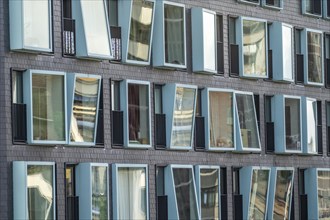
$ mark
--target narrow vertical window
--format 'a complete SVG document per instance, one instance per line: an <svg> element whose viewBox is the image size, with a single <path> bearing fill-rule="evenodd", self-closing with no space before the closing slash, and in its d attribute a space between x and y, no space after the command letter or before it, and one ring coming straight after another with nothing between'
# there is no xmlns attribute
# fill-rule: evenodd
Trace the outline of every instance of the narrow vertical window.
<svg viewBox="0 0 330 220"><path fill-rule="evenodd" d="M307 82L312 83L323 84L323 56L322 37L322 33L307 31Z"/></svg>
<svg viewBox="0 0 330 220"><path fill-rule="evenodd" d="M328 102L330 101L326 102L326 128L327 134L326 132L327 136L326 134L327 139L326 137L327 141L327 154L330 155L330 102Z"/></svg>
<svg viewBox="0 0 330 220"><path fill-rule="evenodd" d="M286 150L291 151L301 151L301 120L300 122L301 116L300 103L300 99L290 98L285 98L284 114L285 126L285 142Z"/></svg>
<svg viewBox="0 0 330 220"><path fill-rule="evenodd" d="M317 144L318 142L318 138L320 138L317 134L317 104L316 100L308 98L306 98L306 106L303 107L306 108L306 115L307 117L305 118L306 122L304 130L305 129L307 129L307 134L305 138L308 140L304 140L306 144L307 149L307 153L316 153L318 152L318 148Z"/></svg>
<svg viewBox="0 0 330 220"><path fill-rule="evenodd" d="M328 33L329 34L324 34L324 44L325 48L324 53L325 58L324 61L324 66L325 74L324 72L325 78L325 84L327 88L330 88L330 34ZM330 7L330 1L329 3L329 9Z"/></svg>
<svg viewBox="0 0 330 220"><path fill-rule="evenodd" d="M109 215L108 210L108 170L106 166L92 166L92 215L92 219L107 219Z"/></svg>
<svg viewBox="0 0 330 220"><path fill-rule="evenodd" d="M323 220L330 219L330 171L328 170L318 170L317 175L317 184L318 206L318 215L320 220Z"/></svg>

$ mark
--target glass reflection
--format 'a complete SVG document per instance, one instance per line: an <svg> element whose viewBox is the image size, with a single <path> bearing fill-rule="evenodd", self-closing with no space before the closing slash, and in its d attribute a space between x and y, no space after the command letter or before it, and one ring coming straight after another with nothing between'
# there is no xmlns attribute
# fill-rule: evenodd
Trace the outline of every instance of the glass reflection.
<svg viewBox="0 0 330 220"><path fill-rule="evenodd" d="M104 0L80 0L81 6L82 14L86 39L87 48L88 54L95 54L105 56L110 56L110 42L109 27L107 21L107 14L105 5Z"/></svg>
<svg viewBox="0 0 330 220"><path fill-rule="evenodd" d="M50 19L51 15L50 11L49 0L38 1L34 1L30 0L31 1L22 1L23 7L23 25L24 46L31 47L46 49L51 49L51 33L50 28L51 30L50 24L51 20Z"/></svg>
<svg viewBox="0 0 330 220"><path fill-rule="evenodd" d="M275 196L274 201L274 206L273 219L276 220L287 220L289 219L290 203L292 195L293 181L293 171L291 170L278 170L276 176Z"/></svg>
<svg viewBox="0 0 330 220"><path fill-rule="evenodd" d="M284 26L283 24L282 29L283 49L283 78L285 79L292 80L293 78L293 67L292 69L293 63L293 51L292 32L292 28L287 26Z"/></svg>
<svg viewBox="0 0 330 220"><path fill-rule="evenodd" d="M301 150L301 141L300 114L300 99L285 98L285 131L286 149L289 150Z"/></svg>
<svg viewBox="0 0 330 220"><path fill-rule="evenodd" d="M204 43L203 41L204 58L205 68L211 70L216 70L216 49L215 28L215 15L211 13L205 12L203 12L203 37Z"/></svg>
<svg viewBox="0 0 330 220"><path fill-rule="evenodd" d="M165 31L164 29L165 37L165 62L169 64L181 65L185 65L185 37L184 32L185 30L184 8L177 6L172 5L164 4L164 17Z"/></svg>
<svg viewBox="0 0 330 220"><path fill-rule="evenodd" d="M316 141L317 137L317 126L316 122L317 118L316 105L316 101L311 100L307 100L306 102L307 114L307 142L308 152L311 152L316 153L317 151L317 145Z"/></svg>
<svg viewBox="0 0 330 220"><path fill-rule="evenodd" d="M107 167L103 166L92 166L92 220L99 220L104 219L102 220L108 219L108 189L107 184L108 186L107 176L108 172L107 171Z"/></svg>
<svg viewBox="0 0 330 220"><path fill-rule="evenodd" d="M118 219L137 219L141 220L143 219L147 219L147 202L146 179L146 168L120 167L118 170L118 197L117 195L118 204L117 202Z"/></svg>
<svg viewBox="0 0 330 220"><path fill-rule="evenodd" d="M250 196L249 215L248 219L265 219L268 192L269 170L253 169L252 176L251 192Z"/></svg>
<svg viewBox="0 0 330 220"><path fill-rule="evenodd" d="M129 44L128 49L128 60L145 61L149 61L149 52L151 36L152 21L153 15L153 7L154 3L143 0L134 0L132 7L130 27Z"/></svg>
<svg viewBox="0 0 330 220"><path fill-rule="evenodd" d="M71 142L94 142L94 138L96 118L97 106L99 95L99 79L93 78L76 77L73 106L73 111L71 121Z"/></svg>
<svg viewBox="0 0 330 220"><path fill-rule="evenodd" d="M193 177L192 170L191 168L173 168L173 174L175 189L177 205L177 207L179 214L179 219L198 219L197 203L196 198L196 193L194 185L194 181Z"/></svg>
<svg viewBox="0 0 330 220"><path fill-rule="evenodd" d="M276 7L281 7L280 1L282 0L266 0L266 5L268 5Z"/></svg>
<svg viewBox="0 0 330 220"><path fill-rule="evenodd" d="M320 33L311 32L307 32L308 52L308 80L309 82L318 83L322 83L322 34Z"/></svg>
<svg viewBox="0 0 330 220"><path fill-rule="evenodd" d="M318 205L319 219L322 220L329 220L330 218L330 171L328 170L320 170L319 169L317 178L318 184Z"/></svg>
<svg viewBox="0 0 330 220"><path fill-rule="evenodd" d="M219 219L219 173L217 169L200 169L200 176L201 186L200 190L201 206L201 219L205 220L214 219Z"/></svg>
<svg viewBox="0 0 330 220"><path fill-rule="evenodd" d="M65 116L64 93L64 76L60 75L40 74L32 74L32 94L33 128L33 140L65 141Z"/></svg>
<svg viewBox="0 0 330 220"><path fill-rule="evenodd" d="M54 185L53 178L53 165L27 165L27 187L28 213L29 219L39 219L50 220L54 219L54 200L53 183Z"/></svg>
<svg viewBox="0 0 330 220"><path fill-rule="evenodd" d="M244 65L244 75L266 76L266 37L265 22L248 20L243 20L243 43Z"/></svg>
<svg viewBox="0 0 330 220"><path fill-rule="evenodd" d="M252 95L244 94L236 94L237 111L238 113L240 129L242 143L244 148L260 148L258 130L255 110L254 106L253 97Z"/></svg>
<svg viewBox="0 0 330 220"><path fill-rule="evenodd" d="M148 85L128 84L128 108L129 130L129 144L150 144L149 119L150 118L149 111L149 89Z"/></svg>
<svg viewBox="0 0 330 220"><path fill-rule="evenodd" d="M191 88L177 87L176 92L174 108L174 113L172 135L172 141L171 146L175 146L184 147L191 146L192 134L193 124L193 120L195 105L195 95L196 89Z"/></svg>
<svg viewBox="0 0 330 220"><path fill-rule="evenodd" d="M213 92L209 92L209 108L210 121L209 119L210 127L210 147L223 148L233 148L234 146L233 134L234 130L233 123L233 93L212 91Z"/></svg>

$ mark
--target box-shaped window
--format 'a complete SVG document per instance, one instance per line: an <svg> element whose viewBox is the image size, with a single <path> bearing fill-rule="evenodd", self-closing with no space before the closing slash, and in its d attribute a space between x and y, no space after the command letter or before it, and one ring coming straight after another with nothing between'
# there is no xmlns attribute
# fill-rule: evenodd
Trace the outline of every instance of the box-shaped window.
<svg viewBox="0 0 330 220"><path fill-rule="evenodd" d="M317 122L318 118L317 111L317 100L315 99L310 98L306 97L302 97L302 118L304 119L302 122L303 128L302 139L303 149L303 153L313 154L317 154L318 152L318 138L322 138L318 136L318 131Z"/></svg>

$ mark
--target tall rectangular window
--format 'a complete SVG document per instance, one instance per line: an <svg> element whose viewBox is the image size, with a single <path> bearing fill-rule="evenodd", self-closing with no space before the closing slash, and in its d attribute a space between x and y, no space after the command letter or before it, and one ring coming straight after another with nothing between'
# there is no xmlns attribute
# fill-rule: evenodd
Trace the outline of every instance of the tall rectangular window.
<svg viewBox="0 0 330 220"><path fill-rule="evenodd" d="M105 166L92 166L92 197L92 219L108 219L109 214L108 211L108 168Z"/></svg>
<svg viewBox="0 0 330 220"><path fill-rule="evenodd" d="M306 100L304 108L306 108L306 118L304 117L306 121L305 128L303 129L307 129L307 132L305 138L308 140L304 140L307 148L307 153L317 153L318 151L318 147L317 142L318 138L322 138L323 137L318 137L317 130L317 105L317 101L313 99L307 98L306 99Z"/></svg>
<svg viewBox="0 0 330 220"><path fill-rule="evenodd" d="M326 103L326 126L327 134L326 132L327 136L326 134L327 139L326 137L327 141L327 151L329 156L330 154L330 103L328 100Z"/></svg>
<svg viewBox="0 0 330 220"><path fill-rule="evenodd" d="M319 169L317 173L317 185L318 205L318 215L320 220L323 220L330 219L330 170L323 170Z"/></svg>
<svg viewBox="0 0 330 220"><path fill-rule="evenodd" d="M322 33L310 31L307 31L307 78L309 83L314 83L323 84L323 54Z"/></svg>
<svg viewBox="0 0 330 220"><path fill-rule="evenodd" d="M301 120L300 122L301 117L300 112L301 114L300 105L300 99L290 98L285 98L284 121L285 119L285 140L286 150L301 151Z"/></svg>

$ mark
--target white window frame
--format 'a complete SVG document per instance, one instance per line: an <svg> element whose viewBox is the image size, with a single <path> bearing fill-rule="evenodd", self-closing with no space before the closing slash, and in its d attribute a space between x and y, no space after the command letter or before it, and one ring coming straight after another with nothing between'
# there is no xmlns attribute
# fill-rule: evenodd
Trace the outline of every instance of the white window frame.
<svg viewBox="0 0 330 220"><path fill-rule="evenodd" d="M283 0L280 0L280 6L279 7L270 5L269 6L266 2L266 0L262 0L262 6L266 8L277 10L282 10L284 6L282 5L284 5Z"/></svg>
<svg viewBox="0 0 330 220"><path fill-rule="evenodd" d="M154 37L152 48L153 64L154 67L161 68L167 68L174 69L172 68L185 69L187 66L187 56L186 49L187 51L186 34L186 14L185 12L186 8L184 4L176 3L164 0L157 0L156 3L155 13L156 15L154 21L153 37ZM168 5L179 7L181 7L183 11L183 20L184 18L183 25L184 23L183 31L184 43L183 41L184 47L184 63L183 65L179 64L176 64L166 63L165 56L166 51L165 50L165 23L164 14L165 4Z"/></svg>
<svg viewBox="0 0 330 220"><path fill-rule="evenodd" d="M123 112L123 120L124 126L123 124L124 132L123 136L124 138L124 147L131 148L141 148L139 149L151 148L153 142L152 138L151 127L151 111L150 82L146 81L137 80L133 80L125 79L127 80L120 81L120 108ZM128 86L129 84L142 85L144 85L148 87L148 91L149 117L149 144L130 144L129 141L129 120L128 99Z"/></svg>
<svg viewBox="0 0 330 220"><path fill-rule="evenodd" d="M302 143L303 153L308 154L318 154L318 138L322 138L323 137L319 137L318 130L317 126L318 126L317 122L319 117L317 113L317 100L313 98L306 97L302 97L302 118L306 119L302 121L302 130L303 128L302 137ZM309 151L308 148L308 128L311 126L307 124L309 123L308 122L307 103L308 101L312 101L313 103L313 107L315 111L316 118L315 119L315 135L316 139L315 141L316 147L316 151L314 152Z"/></svg>
<svg viewBox="0 0 330 220"><path fill-rule="evenodd" d="M55 162L50 162L30 161L13 161L13 217L15 220L24 219L29 219L28 208L28 204L27 181L27 168L29 165L52 166L53 176L53 180L52 184L53 190L53 211L52 215L54 220L56 220L56 211L57 207L56 200L57 202L56 193L56 181L55 166Z"/></svg>
<svg viewBox="0 0 330 220"><path fill-rule="evenodd" d="M258 0L258 2L253 2L246 0L237 0L237 2L246 4L259 6L261 1L262 0Z"/></svg>
<svg viewBox="0 0 330 220"><path fill-rule="evenodd" d="M307 4L307 1L315 1L313 0L301 0L301 2L302 14L305 15L313 17L320 18L322 17L323 8L324 6L323 7L322 2L320 2L321 6L321 11L320 13L322 14L315 14L307 12L306 8Z"/></svg>
<svg viewBox="0 0 330 220"><path fill-rule="evenodd" d="M113 217L114 219L118 219L119 218L118 213L118 208L117 203L118 205L118 199L119 195L118 190L119 185L118 182L118 169L121 168L140 168L145 169L146 193L146 219L149 219L149 184L148 165L146 164L112 164L112 190L113 200L112 204L113 208Z"/></svg>

